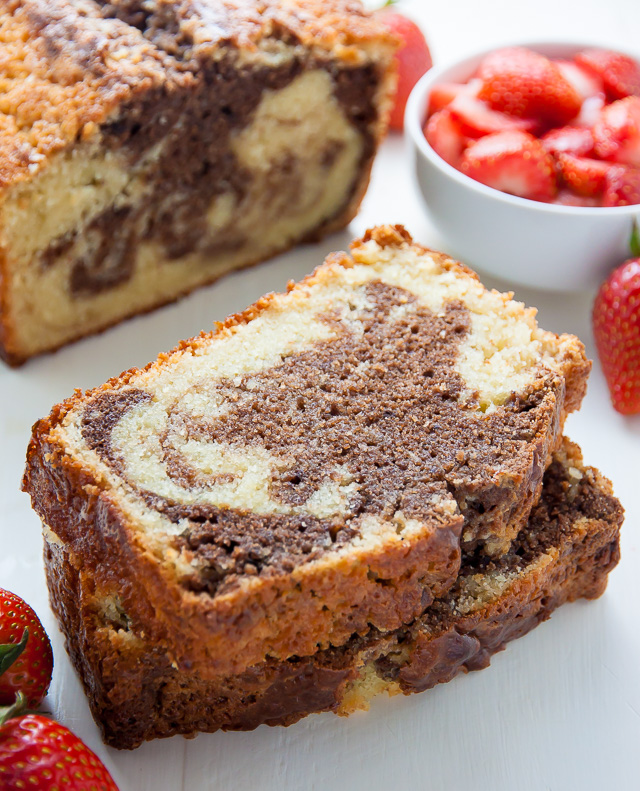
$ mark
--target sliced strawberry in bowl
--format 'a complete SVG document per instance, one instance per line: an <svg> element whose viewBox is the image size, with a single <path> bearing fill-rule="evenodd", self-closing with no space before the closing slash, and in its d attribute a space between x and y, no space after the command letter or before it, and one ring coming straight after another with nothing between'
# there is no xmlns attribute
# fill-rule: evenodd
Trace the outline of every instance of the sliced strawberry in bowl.
<svg viewBox="0 0 640 791"><path fill-rule="evenodd" d="M540 140L544 148L551 154L556 155L563 153L567 153L576 156L588 156L593 153L594 145L593 135L590 129L572 126L565 126L550 130Z"/></svg>
<svg viewBox="0 0 640 791"><path fill-rule="evenodd" d="M605 186L602 201L602 205L607 207L626 206L640 204L640 169L621 166L612 166L605 178Z"/></svg>
<svg viewBox="0 0 640 791"><path fill-rule="evenodd" d="M445 82L434 85L430 93L429 98L428 115L430 116L446 107L460 95L476 96L480 88L481 82L475 78L466 83L461 83Z"/></svg>
<svg viewBox="0 0 640 791"><path fill-rule="evenodd" d="M478 75L483 84L478 97L486 101L492 108L517 117L536 118L543 122L565 124L577 116L581 109L582 97L554 63L544 56L525 48L514 47L495 51L484 58L480 66Z"/></svg>
<svg viewBox="0 0 640 791"><path fill-rule="evenodd" d="M539 125L534 119L517 118L492 109L486 102L472 96L460 93L451 103L448 108L455 117L461 124L464 134L472 138L478 138L491 133L510 130L519 130L534 133Z"/></svg>
<svg viewBox="0 0 640 791"><path fill-rule="evenodd" d="M557 193L557 187L553 159L545 150L538 140L526 132L514 130L490 134L469 145L463 155L460 168L462 172L474 179L498 190L517 196L540 201L551 201Z"/></svg>
<svg viewBox="0 0 640 791"><path fill-rule="evenodd" d="M557 157L558 170L565 184L575 193L592 198L604 192L607 173L615 166L607 162L584 157L579 157L564 153L560 153Z"/></svg>
<svg viewBox="0 0 640 791"><path fill-rule="evenodd" d="M555 63L558 68L567 81L571 84L583 100L595 95L604 95L604 86L600 76L591 71L584 68L573 61L567 60L556 60Z"/></svg>
<svg viewBox="0 0 640 791"><path fill-rule="evenodd" d="M582 103L579 114L574 118L572 123L578 126L591 128L597 119L599 112L606 103L606 99L603 82L599 76L583 68L574 62L566 60L556 60L555 64L565 78L574 88L582 99Z"/></svg>
<svg viewBox="0 0 640 791"><path fill-rule="evenodd" d="M533 136L525 130L509 129L478 136L487 126L474 120L473 127L465 119L467 107L479 108L477 103L469 102L460 88L445 109L448 113L435 121L429 135L434 148L448 147L447 164L424 139L425 115L430 93L439 82L461 84L462 79L482 79L482 65L490 56L484 51L426 75L414 91L407 116L418 186L434 226L458 256L499 277L535 287L558 291L595 288L625 254L625 239L630 222L640 213L640 167L601 159L595 149L592 125L600 117L606 99L603 91L583 98L590 91L600 87L599 77L590 79L575 68L566 70L585 79L579 91L576 78L572 89L577 97L571 110L580 110L572 119L553 122L543 119ZM555 43L530 45L549 60L558 57L568 62L580 49L580 45ZM495 114L482 116L503 121L506 113L478 95L475 99L486 102ZM513 119L530 120L528 115L514 115ZM445 130L440 138L433 133Z"/></svg>
<svg viewBox="0 0 640 791"><path fill-rule="evenodd" d="M432 115L448 106L460 93L465 93L467 88L467 84L446 82L435 85L431 91L429 96L428 115Z"/></svg>
<svg viewBox="0 0 640 791"><path fill-rule="evenodd" d="M455 167L459 167L461 157L469 141L462 131L462 127L449 110L445 108L431 116L424 128L424 134L427 141L438 155L449 164Z"/></svg>
<svg viewBox="0 0 640 791"><path fill-rule="evenodd" d="M597 121L602 110L606 103L604 95L595 95L585 99L582 104L580 112L576 118L572 121L572 125L591 129Z"/></svg>
<svg viewBox="0 0 640 791"><path fill-rule="evenodd" d="M560 189L557 196L551 202L556 205L564 206L593 208L599 206L601 202L596 198L577 194L568 189Z"/></svg>
<svg viewBox="0 0 640 791"><path fill-rule="evenodd" d="M640 167L640 97L631 96L614 102L603 108L593 129L595 150L599 157L617 163Z"/></svg>
<svg viewBox="0 0 640 791"><path fill-rule="evenodd" d="M609 100L614 100L624 98L628 96L640 96L640 64L630 57L621 53L603 49L592 48L582 51L575 55L574 60L582 68L601 79Z"/></svg>

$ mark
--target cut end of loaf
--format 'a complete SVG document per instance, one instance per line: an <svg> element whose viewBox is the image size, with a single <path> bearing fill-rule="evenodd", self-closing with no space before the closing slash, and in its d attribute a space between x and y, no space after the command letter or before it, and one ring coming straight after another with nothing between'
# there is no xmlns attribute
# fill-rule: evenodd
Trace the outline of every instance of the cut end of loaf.
<svg viewBox="0 0 640 791"><path fill-rule="evenodd" d="M233 270L252 265L294 245L344 226L354 216L367 185L373 157L384 132L394 81L392 58L395 43L382 26L351 2L307 3L302 15L293 3L264 3L258 13L249 4L217 3L214 17L196 2L157 5L83 0L79 5L59 0L15 0L15 10L0 25L0 37L10 53L0 66L0 78L7 89L0 111L0 173L0 354L13 365L173 300Z"/></svg>

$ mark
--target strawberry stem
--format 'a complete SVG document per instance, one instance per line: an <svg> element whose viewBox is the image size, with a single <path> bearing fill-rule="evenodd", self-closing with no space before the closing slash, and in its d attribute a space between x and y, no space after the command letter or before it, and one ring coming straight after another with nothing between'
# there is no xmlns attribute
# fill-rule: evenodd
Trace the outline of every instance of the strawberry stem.
<svg viewBox="0 0 640 791"><path fill-rule="evenodd" d="M637 220L634 220L634 222L630 242L630 247L631 253L633 257L640 257L640 233Z"/></svg>
<svg viewBox="0 0 640 791"><path fill-rule="evenodd" d="M20 643L0 644L0 675L6 671L17 659L23 652L27 644L29 634L29 630L25 626Z"/></svg>
<svg viewBox="0 0 640 791"><path fill-rule="evenodd" d="M10 719L26 712L27 700L25 696L21 691L16 694L16 700L11 706L5 707L0 707L0 728Z"/></svg>

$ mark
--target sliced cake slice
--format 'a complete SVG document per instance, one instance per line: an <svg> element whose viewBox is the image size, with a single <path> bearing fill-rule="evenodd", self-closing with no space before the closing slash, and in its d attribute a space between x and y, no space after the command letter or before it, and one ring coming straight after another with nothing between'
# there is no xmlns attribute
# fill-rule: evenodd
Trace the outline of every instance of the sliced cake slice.
<svg viewBox="0 0 640 791"><path fill-rule="evenodd" d="M209 673L237 672L266 658L309 654L373 627L389 631L411 620L454 582L460 563L460 540L467 549L482 544L489 555L503 554L525 523L540 493L543 472L558 442L566 411L579 406L589 366L575 336L557 336L537 328L533 312L500 293L487 291L470 271L445 256L416 246L403 228L380 227L352 245L352 254L338 253L286 294L272 295L208 333L184 343L143 370L133 370L84 395L77 393L35 426L24 484L52 542L60 542L81 561L103 591L109 590L147 637L164 645L179 666L205 662Z"/></svg>
<svg viewBox="0 0 640 791"><path fill-rule="evenodd" d="M113 0L7 0L0 21L0 290L0 356L15 364L171 300L238 267L254 264L297 243L344 226L354 216L367 185L373 157L384 131L394 84L392 62L396 39L354 0L265 0L259 4L226 0Z"/></svg>
<svg viewBox="0 0 640 791"><path fill-rule="evenodd" d="M494 561L477 550L464 556L460 575L453 588L411 624L389 633L373 630L363 637L355 636L341 647L322 650L310 657L295 657L280 662L270 659L237 675L206 680L198 663L186 671L176 668L164 648L145 637L139 624L130 619L117 596L100 587L75 553L49 533L45 553L51 601L63 628L71 658L83 680L91 708L108 744L121 748L134 748L143 740L198 731L249 730L261 724L288 725L313 712L334 711L343 715L367 707L373 695L420 692L464 672L487 667L493 654L549 617L553 610L569 600L598 597L605 589L608 574L618 561L622 509L612 494L610 484L593 468L584 468L578 448L566 440L545 475L542 497L508 554Z"/></svg>

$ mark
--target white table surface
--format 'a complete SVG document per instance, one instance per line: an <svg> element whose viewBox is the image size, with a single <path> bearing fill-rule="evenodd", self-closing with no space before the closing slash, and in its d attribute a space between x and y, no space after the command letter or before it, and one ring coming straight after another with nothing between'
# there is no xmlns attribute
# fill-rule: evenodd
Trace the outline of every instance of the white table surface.
<svg viewBox="0 0 640 791"><path fill-rule="evenodd" d="M345 232L279 257L260 267L232 276L178 303L15 370L0 367L0 585L25 597L40 615L52 639L55 657L54 679L47 703L58 719L80 734L107 764L122 791L234 791L379 790L416 788L443 791L472 788L478 791L640 790L640 519L640 417L624 419L612 410L597 361L581 413L569 417L566 434L582 445L587 462L598 466L610 479L627 512L622 541L622 561L611 576L607 592L599 601L567 605L550 620L494 658L491 667L419 695L377 699L370 712L345 719L329 714L315 715L287 729L263 727L251 733L200 735L194 741L176 737L147 744L133 752L120 752L103 746L47 603L41 553L40 524L19 486L31 424L77 387L89 388L131 366L145 364L163 350L245 306L267 291L282 289L288 279L304 276L331 250L340 249L372 223L403 222L416 239L433 247L444 246L423 210L409 168L402 138L396 135L384 144L360 215ZM640 52L640 0L537 0L536 4L507 0L466 0L431 2L416 0L400 4L422 23L437 63L456 59L475 49L517 40L560 39L595 41ZM589 316L593 293L558 295L516 287L516 297L539 308L540 322L546 329L578 333L594 356ZM484 277L486 284L510 288Z"/></svg>

